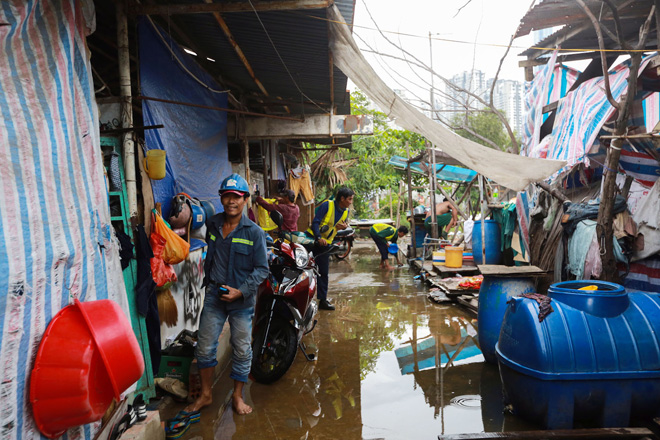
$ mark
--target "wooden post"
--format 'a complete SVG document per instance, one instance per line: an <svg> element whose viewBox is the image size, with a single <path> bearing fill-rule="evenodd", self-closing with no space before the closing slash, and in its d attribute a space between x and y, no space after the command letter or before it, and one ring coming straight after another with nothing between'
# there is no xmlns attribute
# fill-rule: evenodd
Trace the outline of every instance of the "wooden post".
<svg viewBox="0 0 660 440"><path fill-rule="evenodd" d="M397 204L396 224L396 225L397 230L400 226L400 211L401 201L402 183L403 182L399 181L399 186Z"/></svg>
<svg viewBox="0 0 660 440"><path fill-rule="evenodd" d="M390 186L389 191L389 205L390 209L389 214L390 212L390 218L394 218L393 207L393 202L392 189Z"/></svg>
<svg viewBox="0 0 660 440"><path fill-rule="evenodd" d="M482 243L481 241L482 249L481 248L482 256L482 264L486 264L486 255L485 246L486 242L485 225L485 211L484 188L484 180L483 176L479 173L479 180L480 202L481 221L481 225Z"/></svg>
<svg viewBox="0 0 660 440"><path fill-rule="evenodd" d="M127 129L133 127L133 120L129 44L128 24L127 17L123 2L116 2L117 38L119 73L121 108L121 128ZM122 136L122 151L123 157L124 173L129 214L132 226L136 226L137 220L137 194L135 160L135 147L133 137L133 131L126 131Z"/></svg>
<svg viewBox="0 0 660 440"><path fill-rule="evenodd" d="M411 163L407 162L406 167L407 180L408 190L408 199L409 207L411 215L411 239L412 257L417 259L416 250L416 234L415 229L416 227L414 214L413 209L414 209L412 197L412 190L411 171L410 164ZM406 151L408 160L410 160L409 144L410 143L406 142Z"/></svg>
<svg viewBox="0 0 660 440"><path fill-rule="evenodd" d="M249 143L247 139L243 139L243 146L242 157L245 169L245 179L250 187L250 178L249 155ZM252 198L248 198L247 208L250 208L252 206L251 199Z"/></svg>
<svg viewBox="0 0 660 440"><path fill-rule="evenodd" d="M430 158L427 160L430 162L429 173L429 179L431 190L430 194L431 212L431 219L430 223L431 227L431 234L432 238L436 239L439 237L437 224L436 203L435 193L436 189L435 158L435 152L431 143L431 147L429 150Z"/></svg>
<svg viewBox="0 0 660 440"><path fill-rule="evenodd" d="M264 186L263 193L265 197L270 197L271 194L270 189L270 180L268 174L268 163L270 159L270 140L261 141L261 149L263 164L263 176ZM265 145L268 143L268 146Z"/></svg>

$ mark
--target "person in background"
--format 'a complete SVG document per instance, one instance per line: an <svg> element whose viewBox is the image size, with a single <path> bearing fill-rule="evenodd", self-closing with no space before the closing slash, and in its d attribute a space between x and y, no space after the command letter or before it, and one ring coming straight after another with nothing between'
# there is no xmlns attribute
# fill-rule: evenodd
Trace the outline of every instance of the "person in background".
<svg viewBox="0 0 660 440"><path fill-rule="evenodd" d="M183 416L190 417L206 406L212 404L212 388L217 357L218 340L225 321L229 320L232 351L232 367L230 376L234 382L232 401L234 411L241 415L250 413L253 409L244 402L242 392L250 371L252 356L251 342L252 338L252 323L258 287L268 274L269 268L267 261L265 232L242 213L250 195L248 183L239 174L232 174L223 181L219 192L224 211L211 217L207 222L207 254L204 264L204 284L206 291L199 326L199 337L195 352L201 376L201 395L185 409Z"/></svg>
<svg viewBox="0 0 660 440"><path fill-rule="evenodd" d="M436 219L438 227L438 232L441 237L446 238L448 233L457 223L457 210L453 204L449 201L446 201L436 204ZM429 211L425 220L424 225L428 233L431 234L431 212ZM446 226L445 230L442 229Z"/></svg>
<svg viewBox="0 0 660 440"><path fill-rule="evenodd" d="M353 203L354 191L347 187L340 187L337 192L335 200L326 200L317 208L316 213L311 226L305 233L316 241L313 250L313 254L319 270L319 275L317 287L317 297L319 301L319 309L328 310L335 310L335 306L328 301L327 297L329 265L329 256L327 253L327 247L331 244L338 230L342 230L348 227L347 220L349 212L349 206Z"/></svg>
<svg viewBox="0 0 660 440"><path fill-rule="evenodd" d="M300 214L299 206L295 204L295 193L289 189L285 189L280 193L280 197L276 197L278 204L272 204L267 202L260 196L256 196L256 203L260 205L269 212L274 210L280 212L283 217L283 223L281 229L282 231L291 232L297 231L297 225Z"/></svg>
<svg viewBox="0 0 660 440"><path fill-rule="evenodd" d="M370 229L370 235L376 244L381 255L381 262L379 268L384 269L391 270L392 268L389 264L388 258L389 254L388 249L388 241L392 243L396 243L398 239L404 237L409 231L406 226L401 226L397 229L390 225L383 223L376 223ZM399 264L398 253L395 257L398 266Z"/></svg>

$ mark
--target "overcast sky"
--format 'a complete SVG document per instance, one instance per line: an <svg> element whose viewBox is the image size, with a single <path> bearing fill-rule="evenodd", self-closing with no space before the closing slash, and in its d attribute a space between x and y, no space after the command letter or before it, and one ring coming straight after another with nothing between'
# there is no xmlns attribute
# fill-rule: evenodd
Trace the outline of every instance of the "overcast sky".
<svg viewBox="0 0 660 440"><path fill-rule="evenodd" d="M428 99L429 73L397 60L368 53L369 48L400 57L404 56L380 35L369 15L368 10L380 29L397 45L405 48L425 64L430 65L430 45L433 49L433 67L436 72L448 78L454 75L474 68L485 72L487 78L493 77L511 36L515 31L522 17L532 4L532 0L406 0L357 0L356 4L353 33L358 45L364 52L366 58L385 82L393 88L412 90ZM519 53L533 43L530 35L513 41L514 45L506 59L500 75L501 79L525 80L523 69L518 67ZM432 45L429 44L429 31L432 35ZM349 82L349 87L356 87Z"/></svg>

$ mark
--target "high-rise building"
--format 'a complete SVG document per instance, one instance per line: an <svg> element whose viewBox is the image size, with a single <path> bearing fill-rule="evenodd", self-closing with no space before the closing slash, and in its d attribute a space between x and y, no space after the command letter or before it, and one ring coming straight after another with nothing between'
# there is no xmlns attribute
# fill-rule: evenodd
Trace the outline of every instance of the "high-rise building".
<svg viewBox="0 0 660 440"><path fill-rule="evenodd" d="M498 80L493 95L493 103L496 108L504 111L511 127L513 131L520 135L523 121L523 85L520 81L508 80ZM489 90L492 85L493 79L488 81L489 85Z"/></svg>
<svg viewBox="0 0 660 440"><path fill-rule="evenodd" d="M446 93L445 99L444 114L445 119L450 120L453 113L465 111L466 108L473 109L480 109L484 106L475 97L454 88L446 84L445 94ZM487 91L487 84L485 74L479 70L475 70L470 72L466 71L460 74L453 76L450 81L459 88L469 91L472 94L483 98Z"/></svg>
<svg viewBox="0 0 660 440"><path fill-rule="evenodd" d="M521 133L523 117L522 111L523 87L522 82L511 80L501 80L497 82L493 95L493 103L496 108L504 111L511 127L514 132ZM467 109L472 110L479 110L485 107L477 98L450 86L446 86L444 102L440 113L445 121L449 121L458 112L463 112ZM477 69L471 72L466 71L451 78L451 82L461 89L467 90L488 103L493 79L486 80L485 74Z"/></svg>

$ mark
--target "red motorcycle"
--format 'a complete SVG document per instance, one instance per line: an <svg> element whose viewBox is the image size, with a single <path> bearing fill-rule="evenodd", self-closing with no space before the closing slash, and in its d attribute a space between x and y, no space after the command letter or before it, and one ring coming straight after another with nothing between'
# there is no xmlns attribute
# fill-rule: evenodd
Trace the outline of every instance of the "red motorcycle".
<svg viewBox="0 0 660 440"><path fill-rule="evenodd" d="M292 364L299 347L308 361L314 360L315 355L306 353L306 346L301 341L302 337L313 330L318 320L314 319L318 310L316 303L313 299L316 293L318 270L311 251L314 241L301 233L281 232L270 250L269 260L270 272L265 281L260 285L257 295L253 333L253 357L251 369L252 376L257 382L266 384L274 382L283 376ZM279 228L282 224L282 216L278 211L271 211L271 217ZM334 250L337 246L329 246L328 252Z"/></svg>

